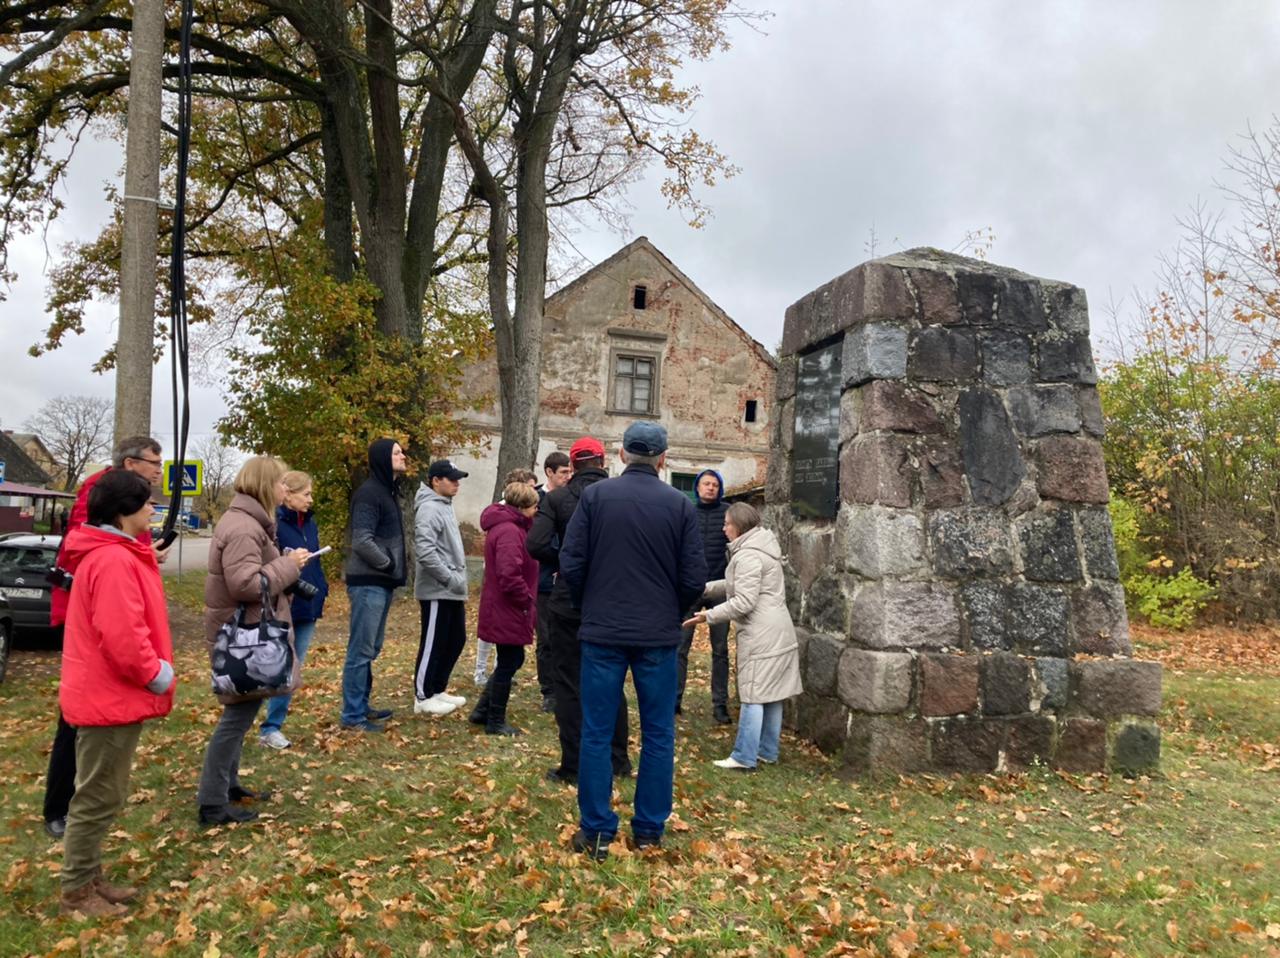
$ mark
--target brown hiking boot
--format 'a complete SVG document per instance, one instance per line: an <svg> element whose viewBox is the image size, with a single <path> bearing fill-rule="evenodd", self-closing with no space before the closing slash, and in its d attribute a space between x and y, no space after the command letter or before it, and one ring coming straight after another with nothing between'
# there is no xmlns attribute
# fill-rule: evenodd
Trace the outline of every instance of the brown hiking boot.
<svg viewBox="0 0 1280 958"><path fill-rule="evenodd" d="M101 897L112 903L121 904L131 902L138 896L138 888L124 885L113 885L106 880L99 869L92 882L93 886Z"/></svg>
<svg viewBox="0 0 1280 958"><path fill-rule="evenodd" d="M61 896L60 909L62 914L79 916L84 918L115 917L126 914L128 910L121 904L109 901L98 892L95 882L90 883L70 891L64 891Z"/></svg>

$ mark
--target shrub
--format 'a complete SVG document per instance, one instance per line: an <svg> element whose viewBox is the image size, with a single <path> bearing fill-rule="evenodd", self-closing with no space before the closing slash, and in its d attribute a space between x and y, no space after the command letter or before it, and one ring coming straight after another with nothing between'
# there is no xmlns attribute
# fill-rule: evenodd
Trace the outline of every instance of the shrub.
<svg viewBox="0 0 1280 958"><path fill-rule="evenodd" d="M1173 573L1174 562L1163 555L1150 557L1140 532L1139 511L1132 503L1118 496L1113 496L1109 507L1111 513L1121 578L1130 612L1144 618L1153 625L1180 630L1194 624L1199 613L1218 592L1209 582L1197 577L1188 566L1183 566Z"/></svg>

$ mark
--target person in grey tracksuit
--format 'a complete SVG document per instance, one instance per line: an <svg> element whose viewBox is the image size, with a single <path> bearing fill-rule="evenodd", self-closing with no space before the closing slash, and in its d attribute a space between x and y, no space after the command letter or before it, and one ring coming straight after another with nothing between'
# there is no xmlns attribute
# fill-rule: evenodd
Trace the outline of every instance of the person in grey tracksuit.
<svg viewBox="0 0 1280 958"><path fill-rule="evenodd" d="M426 480L415 497L415 522L414 537L417 571L414 593L420 604L421 622L420 642L415 669L415 712L440 715L447 714L466 702L463 696L449 695L447 688L454 667L466 643L465 606L467 595L467 570L462 538L453 503L462 479L468 475L447 459L430 464Z"/></svg>

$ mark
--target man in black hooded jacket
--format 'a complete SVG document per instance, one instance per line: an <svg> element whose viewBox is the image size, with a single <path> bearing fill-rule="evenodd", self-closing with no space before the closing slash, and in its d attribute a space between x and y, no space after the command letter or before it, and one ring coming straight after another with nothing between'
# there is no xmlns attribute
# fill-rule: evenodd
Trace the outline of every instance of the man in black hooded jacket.
<svg viewBox="0 0 1280 958"><path fill-rule="evenodd" d="M546 778L553 782L574 783L577 779L582 717L580 694L581 653L578 636L582 613L573 605L565 582L557 575L548 602L548 625L555 705L554 710L561 746L560 766L547 770ZM526 540L527 552L540 562L558 570L559 547L583 491L593 483L610 478L604 467L604 447L598 440L584 435L570 449L570 460L574 473L568 484L552 491L543 497ZM631 764L628 755L628 724L625 698L621 703L612 743L612 762L615 776L630 776Z"/></svg>
<svg viewBox="0 0 1280 958"><path fill-rule="evenodd" d="M381 720L391 717L391 711L370 709L369 699L372 686L372 663L382 651L386 622L394 590L405 584L407 577L406 549L398 494L400 481L406 470L406 456L398 441L383 437L370 444L368 455L370 475L351 496L351 551L345 566L345 579L351 607L349 638L342 682L343 697L341 723L344 728L370 732L383 731Z"/></svg>
<svg viewBox="0 0 1280 958"><path fill-rule="evenodd" d="M724 578L727 565L727 551L728 541L723 528L728 505L723 499L723 479L718 471L707 468L695 477L696 505L695 513L707 567L707 582L713 582ZM708 626L712 657L711 688L714 721L720 724L728 724L732 721L728 709L729 647L729 622L724 622ZM677 715L682 711L682 700L686 684L688 659L695 630L695 626L685 626L682 631L682 642L678 655L678 683L676 703ZM710 604L699 602L685 616L686 620Z"/></svg>

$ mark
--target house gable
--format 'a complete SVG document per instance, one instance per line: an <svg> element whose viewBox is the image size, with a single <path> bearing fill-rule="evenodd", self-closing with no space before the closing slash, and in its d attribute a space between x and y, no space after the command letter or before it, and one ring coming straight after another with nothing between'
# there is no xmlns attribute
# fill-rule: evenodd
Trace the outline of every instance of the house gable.
<svg viewBox="0 0 1280 958"><path fill-rule="evenodd" d="M32 486L46 486L50 478L7 433L0 433L0 460L5 461L5 480Z"/></svg>
<svg viewBox="0 0 1280 958"><path fill-rule="evenodd" d="M606 445L611 469L617 466L616 452L626 425L638 418L651 418L667 427L670 444L663 478L683 489L703 467L720 469L729 489L762 485L769 456L768 423L776 393L777 362L761 344L751 337L646 238L640 237L550 296L545 302L540 381L538 462L551 450L565 450L581 435L592 435ZM461 412L464 423L482 437L475 449L454 451L470 475L454 505L460 520L472 523L489 500L496 478L497 449L501 427L496 360L491 356L465 370L461 395L486 397L483 408Z"/></svg>
<svg viewBox="0 0 1280 958"><path fill-rule="evenodd" d="M634 260L645 257L651 258L656 269L651 272L666 274L668 281L678 284L694 296L710 314L730 329L757 358L776 369L776 360L763 345L741 327L668 257L644 236L640 236L548 297L544 311L548 317L556 315L573 297L584 295L590 286L607 285L617 290L620 297L619 309L624 316L621 326L628 327L627 312L632 319L643 314L651 314L661 303L661 285L650 286L646 284L644 309L626 306L628 302L634 303L633 294L636 283L624 281L634 270L629 268ZM636 328L644 328L644 323L635 323Z"/></svg>

